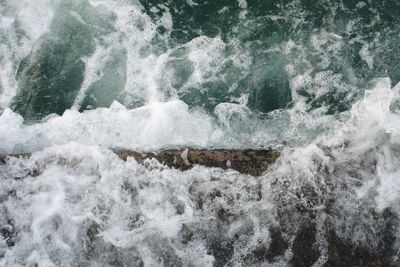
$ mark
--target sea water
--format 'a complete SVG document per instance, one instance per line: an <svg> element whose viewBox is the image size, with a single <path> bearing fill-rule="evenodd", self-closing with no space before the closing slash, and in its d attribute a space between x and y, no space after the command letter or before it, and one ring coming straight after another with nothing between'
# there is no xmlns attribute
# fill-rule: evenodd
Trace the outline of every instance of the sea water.
<svg viewBox="0 0 400 267"><path fill-rule="evenodd" d="M395 0L374 1L286 0L282 1L240 0L195 1L191 0L0 0L0 154L32 153L31 158L10 158L0 168L0 266L308 266L335 265L338 250L342 259L366 257L357 264L372 264L399 265L400 235L400 85L395 86L400 80L400 4ZM280 159L259 178L235 172L197 166L186 172L168 168L152 160L141 166L133 158L123 162L110 149L118 148L147 151L186 147L256 149L271 147L281 152Z"/></svg>

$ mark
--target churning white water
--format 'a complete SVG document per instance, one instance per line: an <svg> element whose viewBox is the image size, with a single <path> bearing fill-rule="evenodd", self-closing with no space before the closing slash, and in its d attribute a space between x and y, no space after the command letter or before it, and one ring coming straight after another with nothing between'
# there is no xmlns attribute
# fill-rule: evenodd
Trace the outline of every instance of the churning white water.
<svg viewBox="0 0 400 267"><path fill-rule="evenodd" d="M379 36L365 37L359 33L360 19L351 20L344 27L349 36L341 36L330 29L315 30L297 40L295 36L282 40L274 35L253 39L260 24L286 21L279 27L300 27L308 17L307 9L299 9L300 1L291 1L285 14L270 14L264 17L252 17L250 1L233 1L217 12L222 16L237 7L236 25L229 36L207 34L207 24L189 39L174 39L175 30L188 31L185 26L174 22L173 16L185 16L169 1L147 6L147 1L100 0L30 1L0 0L0 154L34 152L30 158L9 158L0 167L0 266L296 266L297 235L309 224L315 233L309 249L317 251L310 263L316 266L327 264L332 257L332 236L351 246L358 246L372 255L384 255L389 264L398 265L400 229L400 86L390 74L358 75L367 72L346 61L348 45L357 44L358 64L373 72L387 59L379 58L381 51ZM45 44L60 42L69 35L68 47L61 53L77 55L62 62L81 61L84 67L82 79L68 108L60 114L50 112L36 120L24 119L12 101L27 83L45 78L37 74L19 78L20 63L28 56L30 65L42 64ZM259 178L236 172L198 166L186 172L168 168L151 159L142 166L133 159L122 161L109 149L118 148L149 151L184 147L215 148L260 148L272 147L282 152L278 161ZM274 83L280 88L282 79L287 79L291 103L266 111L251 102L265 103L261 92L253 102L251 87L261 88L261 83ZM342 97L320 102L307 98L322 99L333 92ZM195 11L201 3L196 1L180 1ZM356 4L359 11L373 3L367 1ZM69 34L69 24L84 30ZM284 75L275 71L274 65L282 66ZM263 42L279 39L266 47ZM282 244L276 244L277 232ZM68 72L62 68L58 77ZM188 14L187 24L194 23ZM265 80L269 73L278 73ZM379 22L372 19L370 27Z"/></svg>

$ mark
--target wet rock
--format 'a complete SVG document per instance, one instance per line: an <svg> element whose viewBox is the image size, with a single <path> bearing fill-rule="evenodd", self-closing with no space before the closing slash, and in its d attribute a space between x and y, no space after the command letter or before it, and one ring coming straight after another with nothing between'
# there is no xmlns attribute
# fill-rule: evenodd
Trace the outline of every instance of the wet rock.
<svg viewBox="0 0 400 267"><path fill-rule="evenodd" d="M390 263L390 258L382 255L378 255L372 252L360 247L352 245L342 240L332 233L329 239L329 257L328 261L325 266L333 267L334 266L356 267L367 266L373 267L388 266L395 266Z"/></svg>
<svg viewBox="0 0 400 267"><path fill-rule="evenodd" d="M318 259L320 255L317 243L316 242L316 226L313 222L305 224L301 227L296 236L292 248L293 256L291 261L294 266L304 267L308 266L312 266Z"/></svg>
<svg viewBox="0 0 400 267"><path fill-rule="evenodd" d="M188 224L184 224L180 231L178 235L180 237L182 244L187 245L192 242L199 241L204 242L204 244L207 249L207 254L214 256L214 266L230 266L230 262L234 254L235 247L234 246L234 240L228 237L227 231L229 228L224 224L217 220L210 220Z"/></svg>
<svg viewBox="0 0 400 267"><path fill-rule="evenodd" d="M327 235L329 250L328 248L329 256L326 266L369 266L373 267L382 266L399 266L398 257L394 256L398 253L397 235L399 220L396 215L390 209L386 209L381 213L376 215L375 221L373 223L376 225L380 225L383 227L375 229L373 234L375 239L373 241L379 243L376 245L372 245L367 242L360 244L355 244L351 240L340 237L333 231L330 231ZM375 213L373 210L371 213Z"/></svg>
<svg viewBox="0 0 400 267"><path fill-rule="evenodd" d="M143 262L135 248L131 247L125 248L121 248L107 242L98 234L101 232L101 226L97 223L93 221L88 221L83 225L82 234L82 245L84 258L80 259L80 265L90 265L97 264L111 266L143 266Z"/></svg>
<svg viewBox="0 0 400 267"><path fill-rule="evenodd" d="M4 164L6 163L8 158L26 158L30 157L30 153L22 153L20 154L0 154L0 164Z"/></svg>
<svg viewBox="0 0 400 267"><path fill-rule="evenodd" d="M283 256L285 252L289 245L287 241L283 236L281 231L279 227L275 227L270 229L271 242L269 248L263 253L266 253L262 256L269 261L273 262L277 257L282 256Z"/></svg>
<svg viewBox="0 0 400 267"><path fill-rule="evenodd" d="M316 190L310 185L299 186L297 190L292 192L293 202L285 202L277 207L276 218L278 223L269 228L270 240L262 241L242 256L237 256L237 249L245 246L254 233L252 223L243 223L243 229L237 229L237 233L229 234L229 230L236 220L243 221L243 213L237 212L228 205L223 206L218 204L222 198L230 198L226 194L227 190L218 186L214 188L205 187L195 190L196 184L189 191L198 212L211 211L209 221L183 224L178 235L179 243L187 247L194 242L203 242L208 254L215 258L214 266L225 266L231 264L236 257L246 264L256 266L263 263L273 263L289 261L292 266L311 266L326 255L326 261L323 266L399 266L393 257L396 253L396 239L399 222L396 214L388 209L380 212L367 209L359 214L354 209L346 225L357 231L357 224L368 219L369 225L374 225L373 229L363 229L366 234L370 235L374 244L370 244L371 239L367 242L359 242L352 240L348 233L353 230L342 230L341 219L343 215L334 198L329 204L323 201L322 195L329 196ZM129 156L142 163L149 159L157 160L168 166L184 170L192 168L196 164L227 169L234 166L240 172L256 175L254 168L259 171L269 166L279 157L279 152L272 150L215 150L197 149L175 150L170 149L156 153L142 153L124 150L116 150L117 155L126 161ZM141 266L140 256L130 248L122 249L105 243L100 234L100 225L89 221L82 230L83 247L86 260L99 259L99 261L122 266L132 260ZM174 266L182 265L181 261L165 240L160 240L155 237L147 245L160 256L159 260ZM13 228L1 225L0 232L9 247L15 245L15 234ZM171 199L177 214L185 214L185 204L175 199ZM125 183L121 187L134 199L138 193L136 188ZM0 156L0 162L7 162L8 157L18 155ZM266 201L262 198L254 197L253 201ZM319 220L321 213L325 214L326 220ZM371 176L376 172L375 167L370 168ZM284 191L278 198L283 198L288 192ZM371 166L374 160L362 163ZM231 161L231 167L226 164L227 160ZM322 243L319 235L323 235ZM133 224L138 219L134 217ZM27 157L30 155L26 154L21 156ZM366 169L366 165L360 169ZM285 187L285 181L281 185ZM241 217L236 216L240 213Z"/></svg>
<svg viewBox="0 0 400 267"><path fill-rule="evenodd" d="M216 167L224 169L233 169L243 173L258 176L262 174L271 165L276 161L280 154L278 151L272 149L264 150L253 150L217 149L213 150L207 149L189 149L185 150L167 150L156 153L139 153L134 151L122 150L117 150L115 151L121 158L125 160L129 157L134 157L137 161L142 162L147 159L156 159L161 163L171 167L177 168L181 170L187 170L192 168L196 164L208 167Z"/></svg>
<svg viewBox="0 0 400 267"><path fill-rule="evenodd" d="M14 228L11 224L7 224L9 225L0 226L0 232L8 247L13 247L15 244L15 233Z"/></svg>
<svg viewBox="0 0 400 267"><path fill-rule="evenodd" d="M140 163L144 163L145 160L150 159L155 159L166 166L179 169L183 171L191 169L195 165L199 165L209 167L213 167L225 169L233 169L245 174L256 176L260 176L264 172L276 161L280 154L279 151L271 149L261 150L254 150L248 149L244 150L234 149L186 149L166 150L156 153L142 153L130 150L117 149L113 151L122 159L127 160L129 156L134 158ZM6 163L8 157L20 157L27 158L31 155L28 153L23 153L21 154L10 154L8 155L0 154L0 164Z"/></svg>

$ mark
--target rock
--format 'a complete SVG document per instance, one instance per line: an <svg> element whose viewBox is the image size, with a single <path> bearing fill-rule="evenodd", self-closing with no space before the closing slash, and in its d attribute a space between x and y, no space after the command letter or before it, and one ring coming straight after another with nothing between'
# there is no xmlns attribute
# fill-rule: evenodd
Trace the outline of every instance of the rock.
<svg viewBox="0 0 400 267"><path fill-rule="evenodd" d="M0 226L0 233L5 241L7 246L9 247L13 247L15 244L15 234L14 227L11 225L3 225L5 226Z"/></svg>
<svg viewBox="0 0 400 267"><path fill-rule="evenodd" d="M271 165L276 161L280 154L277 150L270 149L264 150L253 150L249 149L245 150L233 149L216 149L212 150L206 149L173 149L161 151L157 153L142 153L130 150L117 149L113 151L122 159L127 160L129 156L135 158L139 163L143 163L147 159L155 159L161 163L169 167L179 169L183 171L191 169L195 165L200 165L208 167L213 167L225 169L233 169L245 174L249 174L255 176L260 176ZM20 154L12 154L4 155L0 154L0 164L5 164L8 157L21 157L26 158L30 156L29 152Z"/></svg>
<svg viewBox="0 0 400 267"><path fill-rule="evenodd" d="M233 169L243 173L255 176L260 176L271 165L276 161L280 154L278 151L272 149L266 150L258 150L218 149L213 150L205 149L187 149L185 150L167 150L156 153L139 153L134 151L124 150L119 150L115 151L119 156L121 158L125 160L129 157L134 157L137 161L142 162L147 159L156 159L161 163L174 168L185 170L191 169L195 164L210 167L216 167L224 169Z"/></svg>
<svg viewBox="0 0 400 267"><path fill-rule="evenodd" d="M309 222L303 225L299 230L294 240L293 247L292 246L293 256L291 261L293 266L297 266L301 267L312 266L318 259L320 255L316 241L316 227L313 222Z"/></svg>
<svg viewBox="0 0 400 267"><path fill-rule="evenodd" d="M29 158L31 154L29 153L23 153L19 154L0 154L0 164L5 164L8 158Z"/></svg>

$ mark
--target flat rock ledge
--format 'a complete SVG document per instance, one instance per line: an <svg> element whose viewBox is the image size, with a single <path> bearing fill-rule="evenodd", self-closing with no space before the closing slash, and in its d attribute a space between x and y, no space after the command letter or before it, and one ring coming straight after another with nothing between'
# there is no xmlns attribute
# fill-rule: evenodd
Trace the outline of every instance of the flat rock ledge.
<svg viewBox="0 0 400 267"><path fill-rule="evenodd" d="M259 176L268 169L268 167L274 163L280 155L279 151L272 149L257 150L249 149L240 150L238 149L172 149L155 152L139 152L131 150L121 149L114 149L113 152L117 154L120 158L126 161L130 156L141 163L148 159L155 159L166 166L184 171L191 169L195 165L199 165L207 167L215 167L225 169L233 169L241 173L255 176ZM0 154L0 164L4 164L9 157L22 157L26 158L30 157L31 153L22 153L20 154Z"/></svg>
<svg viewBox="0 0 400 267"><path fill-rule="evenodd" d="M179 169L183 171L190 169L195 165L199 165L207 167L215 167L225 169L233 169L238 171L238 172L255 176L260 176L271 165L276 161L280 154L278 151L272 149L264 150L252 150L248 149L244 150L232 149L215 149L211 150L207 149L183 149L179 150L165 150L158 153L140 153L128 150L118 150L114 151L121 159L125 160L129 157L133 157L140 163L147 159L155 159L161 163L170 167Z"/></svg>

